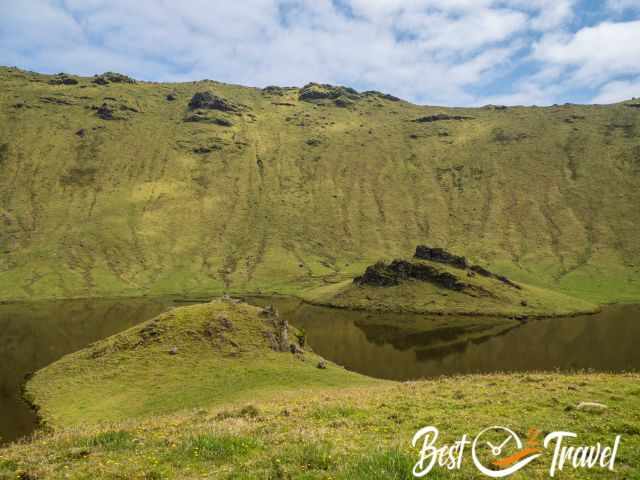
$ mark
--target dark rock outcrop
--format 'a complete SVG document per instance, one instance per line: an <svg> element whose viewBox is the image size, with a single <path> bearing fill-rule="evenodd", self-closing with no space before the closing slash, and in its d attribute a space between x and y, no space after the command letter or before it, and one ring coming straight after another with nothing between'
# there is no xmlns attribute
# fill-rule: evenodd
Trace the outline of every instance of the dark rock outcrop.
<svg viewBox="0 0 640 480"><path fill-rule="evenodd" d="M388 264L381 261L368 267L363 275L355 278L354 283L361 285L366 285L382 287L388 287L397 285L406 280L414 280L432 283L450 290L461 291L466 289L470 285L460 280L456 274L438 268L424 262L425 261L438 263L460 269L462 274L468 277L473 277L477 274L489 278L493 278L514 288L521 289L521 287L503 276L495 274L480 266L470 264L464 256L455 255L441 248L430 247L425 245L418 245L414 257L417 261L395 260Z"/></svg>
<svg viewBox="0 0 640 480"><path fill-rule="evenodd" d="M521 287L510 280L505 276L493 274L493 277L505 284L510 286L519 290L521 290Z"/></svg>
<svg viewBox="0 0 640 480"><path fill-rule="evenodd" d="M265 336L271 344L271 348L276 351L283 352L290 351L290 343L288 339L288 324L287 320L280 317L276 309L271 304L261 311L260 315L266 317L265 322L272 325L272 330L265 332Z"/></svg>
<svg viewBox="0 0 640 480"><path fill-rule="evenodd" d="M409 262L404 260L395 260L388 264L383 262L379 262L374 265L367 268L362 276L356 278L354 282L360 285L367 285L385 287L397 285L403 280L408 280L410 279L432 283L447 289L459 291L464 290L467 285L459 280L456 276L448 272L439 271L438 269L426 264Z"/></svg>
<svg viewBox="0 0 640 480"><path fill-rule="evenodd" d="M336 86L325 84L309 83L300 90L298 100L323 105L331 104L343 108L353 106L354 102L363 98L363 95L353 89L348 87Z"/></svg>
<svg viewBox="0 0 640 480"><path fill-rule="evenodd" d="M298 100L321 105L333 105L343 108L347 108L355 106L356 102L367 99L372 100L376 99L396 102L402 100L394 96L371 90L360 93L352 88L327 84L309 83L301 88L298 95Z"/></svg>
<svg viewBox="0 0 640 480"><path fill-rule="evenodd" d="M494 110L503 111L508 109L508 107L504 105L497 105L489 104L482 107L483 109Z"/></svg>
<svg viewBox="0 0 640 480"><path fill-rule="evenodd" d="M202 146L193 148L193 152L201 155L210 153L214 151L221 150L220 146L216 144L214 144L210 146Z"/></svg>
<svg viewBox="0 0 640 480"><path fill-rule="evenodd" d="M188 105L190 110L204 109L213 110L217 110L227 112L238 112L240 107L227 100L208 91L194 93Z"/></svg>
<svg viewBox="0 0 640 480"><path fill-rule="evenodd" d="M430 123L440 121L444 121L453 120L457 121L468 120L472 120L474 117L455 115L451 115L439 113L441 114L438 114L420 117L412 121L419 123Z"/></svg>
<svg viewBox="0 0 640 480"><path fill-rule="evenodd" d="M106 72L102 74L94 76L93 83L100 85L106 85L110 83L123 83L134 84L138 82L132 78L122 74L114 72Z"/></svg>
<svg viewBox="0 0 640 480"><path fill-rule="evenodd" d="M367 267L363 275L355 278L354 283L361 285L368 285L382 287L394 286L399 284L400 280L399 276L388 267L388 265L383 262L378 262L371 266Z"/></svg>
<svg viewBox="0 0 640 480"><path fill-rule="evenodd" d="M416 249L414 257L419 259L428 260L451 265L457 268L468 268L468 263L465 257L452 254L441 248L434 248L424 245L418 245Z"/></svg>
<svg viewBox="0 0 640 480"><path fill-rule="evenodd" d="M217 118L212 119L212 123L220 126L229 127L233 126L233 123L229 120L222 118L217 117Z"/></svg>
<svg viewBox="0 0 640 480"><path fill-rule="evenodd" d="M197 112L186 116L184 119L185 122L204 123L214 124L219 126L230 127L234 124L229 120L223 118L217 117L209 117L208 115Z"/></svg>
<svg viewBox="0 0 640 480"><path fill-rule="evenodd" d="M450 265L456 268L467 269L474 274L480 275L484 277L495 279L516 289L522 288L504 276L495 274L485 268L478 265L471 265L465 257L452 254L441 248L434 248L423 245L418 245L414 257L419 259L432 261Z"/></svg>
<svg viewBox="0 0 640 480"><path fill-rule="evenodd" d="M77 79L68 76L67 74L63 73L59 73L47 82L52 85L74 85L79 83Z"/></svg>
<svg viewBox="0 0 640 480"><path fill-rule="evenodd" d="M364 96L371 96L390 101L395 102L401 101L401 99L395 96L377 91L373 90L372 90L362 92L363 97Z"/></svg>
<svg viewBox="0 0 640 480"><path fill-rule="evenodd" d="M275 86L271 85L262 89L263 92L267 94L274 95L282 96L286 94L287 90L291 90L291 88Z"/></svg>
<svg viewBox="0 0 640 480"><path fill-rule="evenodd" d="M348 87L334 86L326 84L309 83L302 88L299 94L299 100L308 101L326 99L336 99L342 96L356 100L361 97L356 90Z"/></svg>
<svg viewBox="0 0 640 480"><path fill-rule="evenodd" d="M1 144L0 145L0 168L8 158L9 146L7 143L3 143Z"/></svg>
<svg viewBox="0 0 640 480"><path fill-rule="evenodd" d="M477 265L470 266L470 270L482 276L487 277L492 277L493 275L490 271L482 267Z"/></svg>
<svg viewBox="0 0 640 480"><path fill-rule="evenodd" d="M96 109L96 115L100 118L104 120L113 120L115 119L113 109L105 103L104 102L101 106Z"/></svg>

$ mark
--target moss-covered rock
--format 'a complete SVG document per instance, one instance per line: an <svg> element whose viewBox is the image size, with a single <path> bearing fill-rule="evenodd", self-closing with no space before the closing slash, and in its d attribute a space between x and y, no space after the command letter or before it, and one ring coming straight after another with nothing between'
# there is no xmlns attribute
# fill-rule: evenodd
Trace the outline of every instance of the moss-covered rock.
<svg viewBox="0 0 640 480"><path fill-rule="evenodd" d="M64 73L59 73L49 80L48 83L52 85L75 85L79 83L77 79L70 76Z"/></svg>
<svg viewBox="0 0 640 480"><path fill-rule="evenodd" d="M136 80L126 75L114 72L106 72L99 75L95 75L93 79L93 83L100 85L107 85L110 83L118 83L133 84L137 83Z"/></svg>
<svg viewBox="0 0 640 480"><path fill-rule="evenodd" d="M357 91L351 88L339 86L334 86L326 84L309 83L300 90L298 98L302 101L323 105L330 104L340 107L348 107L353 105L355 101L359 100L363 97Z"/></svg>
<svg viewBox="0 0 640 480"><path fill-rule="evenodd" d="M192 97L188 105L190 110L204 109L207 110L216 110L226 112L237 112L240 110L239 106L209 91L203 91L201 92L196 92Z"/></svg>
<svg viewBox="0 0 640 480"><path fill-rule="evenodd" d="M453 115L438 113L438 114L423 116L415 119L414 122L419 123L430 123L442 121L448 121L455 120L453 121L472 120L474 117L459 115Z"/></svg>

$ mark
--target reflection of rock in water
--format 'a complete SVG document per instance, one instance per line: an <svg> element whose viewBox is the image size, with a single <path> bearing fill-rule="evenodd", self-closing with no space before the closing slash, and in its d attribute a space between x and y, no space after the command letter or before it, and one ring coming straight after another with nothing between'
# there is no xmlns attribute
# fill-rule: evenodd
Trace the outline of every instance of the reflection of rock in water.
<svg viewBox="0 0 640 480"><path fill-rule="evenodd" d="M635 344L640 336L640 306L607 306L601 314L530 321L526 324L502 319L463 317L428 317L416 315L362 312L303 305L290 311L288 318L293 324L306 329L308 342L317 353L354 371L381 378L404 380L480 372L570 369L593 369L611 371L636 370L640 368L640 351Z"/></svg>
<svg viewBox="0 0 640 480"><path fill-rule="evenodd" d="M458 343L467 341L469 335L493 329L493 325L471 325L468 327L447 327L437 328L426 331L415 331L410 329L388 325L367 324L363 322L356 321L355 325L363 331L367 339L372 342L379 345L386 343L393 345L396 349L403 350L418 347L425 347L442 343Z"/></svg>
<svg viewBox="0 0 640 480"><path fill-rule="evenodd" d="M491 329L490 333L478 337L468 338L458 342L447 345L425 349L416 349L416 357L417 361L424 361L441 359L449 355L456 353L462 353L471 345L479 345L492 339L506 334L512 330L517 328L522 324L514 324L509 326L505 326L503 330L496 332L495 329Z"/></svg>
<svg viewBox="0 0 640 480"><path fill-rule="evenodd" d="M371 323L372 317L368 316L366 320L356 320L353 324L363 331L367 340L377 345L388 344L401 351L413 349L415 352L417 361L422 361L438 359L450 354L463 352L469 344L478 344L498 335L502 335L520 325L508 320L485 321L485 323L473 323L467 320L465 324L457 326L432 327L424 322L413 322L417 326L423 325L423 329L419 330L414 327L390 325Z"/></svg>

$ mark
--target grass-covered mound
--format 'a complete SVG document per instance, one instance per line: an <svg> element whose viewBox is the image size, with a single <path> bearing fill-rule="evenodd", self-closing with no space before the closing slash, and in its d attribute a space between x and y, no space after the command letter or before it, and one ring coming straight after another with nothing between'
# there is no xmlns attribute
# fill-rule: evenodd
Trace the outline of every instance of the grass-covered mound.
<svg viewBox="0 0 640 480"><path fill-rule="evenodd" d="M302 338L272 309L263 309L227 299L199 305L177 308L119 334L97 342L85 349L66 356L35 374L26 387L27 396L39 409L39 413L46 424L55 427L142 417L188 408L205 407L232 402L240 403L276 395L286 395L304 388L322 388L370 383L374 381L324 361L300 343Z"/></svg>
<svg viewBox="0 0 640 480"><path fill-rule="evenodd" d="M193 478L262 480L269 479L406 480L412 479L411 469L418 458L418 451L410 446L411 438L418 429L428 425L436 426L440 431L439 445L450 444L466 433L472 437L493 424L512 428L523 439L532 427L545 434L559 430L575 432L579 438L567 440L567 445L611 445L616 435L623 435L613 472L601 469L575 470L568 466L556 477L564 479L636 479L640 457L640 377L636 374L493 374L468 376L407 383L380 382L375 385L338 389L301 389L296 397L248 398L232 406L215 406L144 419L135 419L98 426L91 424L38 435L32 441L0 449L0 479L32 478L41 479L189 479ZM467 448L461 471L450 471L437 467L427 478L463 480L480 478ZM552 452L548 450L543 456L510 478L517 480L548 478ZM593 412L578 408L581 402L599 402L607 407L602 412Z"/></svg>
<svg viewBox="0 0 640 480"><path fill-rule="evenodd" d="M311 303L345 308L384 311L445 314L531 317L554 316L594 312L598 310L597 305L546 289L515 282L478 265L473 265L464 257L452 254L442 249L419 245L413 258L405 260L395 260L389 263L379 262L368 267L363 274L353 280L311 290L305 293L303 298Z"/></svg>

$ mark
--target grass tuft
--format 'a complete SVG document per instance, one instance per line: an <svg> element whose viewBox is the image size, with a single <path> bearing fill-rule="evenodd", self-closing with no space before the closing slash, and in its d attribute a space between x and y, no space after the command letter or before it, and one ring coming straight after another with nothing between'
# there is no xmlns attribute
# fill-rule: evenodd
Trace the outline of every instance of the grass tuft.
<svg viewBox="0 0 640 480"><path fill-rule="evenodd" d="M99 447L108 450L115 450L128 449L134 447L133 436L130 432L120 430L118 431L109 431L100 433L91 438L88 439L82 443L87 447Z"/></svg>
<svg viewBox="0 0 640 480"><path fill-rule="evenodd" d="M305 470L315 470L326 471L331 469L336 464L335 456L332 445L328 442L309 442L302 445L299 452L299 465Z"/></svg>
<svg viewBox="0 0 640 480"><path fill-rule="evenodd" d="M357 409L351 406L347 405L337 405L333 406L326 406L319 408L315 410L311 413L311 417L316 420L325 421L337 420L352 417L358 413Z"/></svg>
<svg viewBox="0 0 640 480"><path fill-rule="evenodd" d="M342 478L346 479L361 480L413 480L412 470L415 463L414 459L405 453L395 449L372 453L366 456L352 465L348 467Z"/></svg>
<svg viewBox="0 0 640 480"><path fill-rule="evenodd" d="M211 461L222 463L228 462L235 458L245 455L258 446L257 442L253 438L239 436L208 434L204 434L187 439L182 445L180 449L183 455L187 458Z"/></svg>

